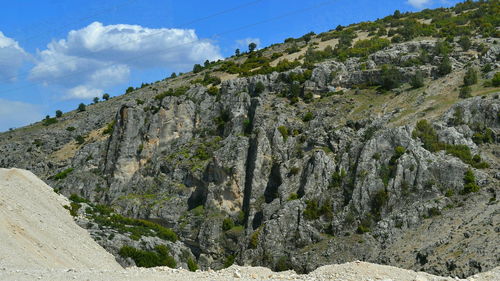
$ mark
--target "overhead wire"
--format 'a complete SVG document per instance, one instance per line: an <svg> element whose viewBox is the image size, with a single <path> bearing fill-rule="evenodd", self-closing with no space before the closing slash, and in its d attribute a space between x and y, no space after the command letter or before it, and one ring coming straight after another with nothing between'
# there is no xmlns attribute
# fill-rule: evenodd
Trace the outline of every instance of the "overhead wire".
<svg viewBox="0 0 500 281"><path fill-rule="evenodd" d="M304 8L295 10L270 18L246 25L231 29L212 35L210 38L215 38L224 35L247 29L252 27L271 22L278 20L297 14L315 9L332 4L335 0L331 0L327 1L324 1L314 5ZM131 57L123 61L117 62L113 62L103 65L104 67L108 67L122 64L128 62L153 54L157 53L156 51L154 52L147 53L137 56ZM182 46L186 46L201 41L199 40L195 40L183 43L168 47L163 50L166 51L177 48ZM85 70L83 71L75 72L64 75L57 78L58 79L65 78L84 73L90 70ZM19 87L2 91L0 93L4 93L26 88L32 87L35 85L27 85Z"/></svg>

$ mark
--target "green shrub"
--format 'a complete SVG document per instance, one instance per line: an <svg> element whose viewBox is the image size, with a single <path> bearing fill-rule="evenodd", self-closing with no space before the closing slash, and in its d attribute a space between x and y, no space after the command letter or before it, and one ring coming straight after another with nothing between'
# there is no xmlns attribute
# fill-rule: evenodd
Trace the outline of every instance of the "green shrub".
<svg viewBox="0 0 500 281"><path fill-rule="evenodd" d="M43 121L43 125L45 126L49 126L58 122L59 121L55 118L50 118L48 115Z"/></svg>
<svg viewBox="0 0 500 281"><path fill-rule="evenodd" d="M290 269L290 263L287 257L285 256L283 256L279 258L276 264L275 269L278 272L286 271Z"/></svg>
<svg viewBox="0 0 500 281"><path fill-rule="evenodd" d="M471 40L466 36L461 36L458 42L460 46L461 46L464 51L468 51L472 45Z"/></svg>
<svg viewBox="0 0 500 281"><path fill-rule="evenodd" d="M207 90L207 92L208 94L214 96L220 95L219 94L219 89L217 87L213 86L211 87Z"/></svg>
<svg viewBox="0 0 500 281"><path fill-rule="evenodd" d="M115 127L116 122L114 119L112 122L108 123L107 127L103 130L103 134L112 134L112 133L114 129L114 125Z"/></svg>
<svg viewBox="0 0 500 281"><path fill-rule="evenodd" d="M303 119L302 117L303 122L308 122L314 119L315 116L314 115L312 112L307 112L303 117Z"/></svg>
<svg viewBox="0 0 500 281"><path fill-rule="evenodd" d="M381 212L383 207L384 207L388 200L389 196L388 192L384 189L379 189L374 195L371 202L371 210L374 216L379 219L381 216Z"/></svg>
<svg viewBox="0 0 500 281"><path fill-rule="evenodd" d="M422 72L418 71L417 71L415 75L412 78L410 82L410 85L414 88L420 88L424 86L424 80Z"/></svg>
<svg viewBox="0 0 500 281"><path fill-rule="evenodd" d="M79 135L75 137L75 140L78 145L80 145L84 143L85 142L85 138L83 136Z"/></svg>
<svg viewBox="0 0 500 281"><path fill-rule="evenodd" d="M393 66L384 65L382 68L381 73L381 87L386 90L390 90L396 88L398 88L401 84L401 74L398 69Z"/></svg>
<svg viewBox="0 0 500 281"><path fill-rule="evenodd" d="M132 258L138 267L147 267L168 266L172 268L176 268L176 262L174 258L169 255L169 249L165 246L159 245L155 247L155 251L146 251L142 250L129 246L123 246L119 251L119 255L125 258Z"/></svg>
<svg viewBox="0 0 500 281"><path fill-rule="evenodd" d="M336 171L333 173L328 187L331 188L340 188L342 184L343 180L346 176L346 173L344 169L340 169L342 170L340 172Z"/></svg>
<svg viewBox="0 0 500 281"><path fill-rule="evenodd" d="M56 118L58 118L62 117L63 113L61 110L56 110L55 115L56 113Z"/></svg>
<svg viewBox="0 0 500 281"><path fill-rule="evenodd" d="M235 225L232 219L230 218L226 218L223 220L222 229L225 231L227 231L234 227Z"/></svg>
<svg viewBox="0 0 500 281"><path fill-rule="evenodd" d="M492 85L495 87L500 87L500 72L496 72L493 77L492 80Z"/></svg>
<svg viewBox="0 0 500 281"><path fill-rule="evenodd" d="M86 110L86 108L85 104L81 103L80 103L77 109L79 111L77 112L82 112Z"/></svg>
<svg viewBox="0 0 500 281"><path fill-rule="evenodd" d="M441 215L441 211L437 208L435 207L433 207L429 209L428 212L429 217L433 217Z"/></svg>
<svg viewBox="0 0 500 281"><path fill-rule="evenodd" d="M88 203L90 202L86 199L81 197L76 194L71 194L69 198L69 200L70 200L76 203Z"/></svg>
<svg viewBox="0 0 500 281"><path fill-rule="evenodd" d="M442 76L444 76L450 73L451 73L452 69L451 61L450 60L447 56L443 58L441 62L438 66L438 73Z"/></svg>
<svg viewBox="0 0 500 281"><path fill-rule="evenodd" d="M259 228L255 231L254 231L250 237L249 244L249 248L254 249L256 249L259 243L260 231L262 230Z"/></svg>
<svg viewBox="0 0 500 281"><path fill-rule="evenodd" d="M288 201L291 201L299 199L299 197L297 193L291 193L288 198Z"/></svg>
<svg viewBox="0 0 500 281"><path fill-rule="evenodd" d="M262 93L265 89L265 85L260 81L256 83L254 90L255 95L258 95Z"/></svg>
<svg viewBox="0 0 500 281"><path fill-rule="evenodd" d="M359 234L363 234L371 231L369 227L363 225L359 225L356 231Z"/></svg>
<svg viewBox="0 0 500 281"><path fill-rule="evenodd" d="M481 189L480 188L476 183L475 175L474 175L473 171L469 169L465 172L463 180L464 180L464 187L462 191L461 192L462 195L468 194L472 192L477 192Z"/></svg>
<svg viewBox="0 0 500 281"><path fill-rule="evenodd" d="M154 98L159 101L163 100L164 98L168 96L172 96L175 97L184 95L189 89L189 86L183 86L175 89L170 89L162 93L155 96Z"/></svg>
<svg viewBox="0 0 500 281"><path fill-rule="evenodd" d="M77 129L75 127L69 126L71 127L67 127L66 130L70 132L74 131Z"/></svg>
<svg viewBox="0 0 500 281"><path fill-rule="evenodd" d="M412 133L413 138L419 138L423 143L423 147L429 151L434 152L444 149L443 144L439 142L437 134L432 126L425 120L421 120L417 122L415 129Z"/></svg>
<svg viewBox="0 0 500 281"><path fill-rule="evenodd" d="M285 126L280 126L279 125L278 130L281 134L285 142L288 139L289 135L289 131L287 127Z"/></svg>
<svg viewBox="0 0 500 281"><path fill-rule="evenodd" d="M67 169L66 169L59 173L53 176L52 175L52 179L57 180L61 180L67 177L74 169L73 168L69 168Z"/></svg>
<svg viewBox="0 0 500 281"><path fill-rule="evenodd" d="M226 257L224 264L224 268L227 268L234 264L235 259L234 255L230 255Z"/></svg>
<svg viewBox="0 0 500 281"><path fill-rule="evenodd" d="M477 72L474 68L470 67L469 67L464 77L464 86L470 86L476 84L478 81L478 77Z"/></svg>

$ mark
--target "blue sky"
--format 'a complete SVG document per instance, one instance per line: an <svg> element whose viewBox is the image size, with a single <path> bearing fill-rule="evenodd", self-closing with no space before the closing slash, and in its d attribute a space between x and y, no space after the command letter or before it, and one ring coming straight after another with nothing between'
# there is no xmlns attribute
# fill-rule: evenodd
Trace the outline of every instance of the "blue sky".
<svg viewBox="0 0 500 281"><path fill-rule="evenodd" d="M249 41L255 41L261 47L280 42L289 37L298 37L310 31L318 33L343 25L380 18L392 14L394 10L411 11L453 5L460 1L452 0L335 0L331 1L321 0L260 0L233 1L225 0L202 1L138 0L47 0L43 1L21 0L2 3L2 15L0 19L0 131L29 124L54 113L58 109L65 111L73 110L80 102L90 103L94 96L101 97L105 91L113 96L122 94L128 86L138 86L143 82L153 82L167 77L173 72L190 71L193 64L230 56L236 48L246 49Z"/></svg>

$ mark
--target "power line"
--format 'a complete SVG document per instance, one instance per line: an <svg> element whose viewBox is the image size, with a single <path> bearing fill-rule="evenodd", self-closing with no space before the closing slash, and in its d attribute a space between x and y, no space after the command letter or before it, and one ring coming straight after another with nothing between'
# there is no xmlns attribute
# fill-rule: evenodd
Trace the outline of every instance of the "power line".
<svg viewBox="0 0 500 281"><path fill-rule="evenodd" d="M210 37L211 38L219 37L219 36L243 30L252 27L266 23L272 22L286 17L322 7L329 5L337 0L331 0L322 2L316 5L310 6L306 8L296 10L286 13L264 20L232 29L219 33L217 33ZM152 54L157 52L149 52L151 53L146 53L139 56L131 57L124 61L118 62L120 63L115 62L109 63L104 65L103 67L107 67L121 64L135 60ZM164 49L166 51L183 46L186 46L200 41L198 40L194 40L192 41L168 47ZM85 70L58 77L60 79L70 77L75 75L84 73L90 70ZM33 84L24 86L0 92L1 93L9 92L34 86Z"/></svg>
<svg viewBox="0 0 500 281"><path fill-rule="evenodd" d="M69 25L74 25L72 24L83 22L95 17L116 9L121 8L130 4L133 2L137 2L139 0L129 0L113 6L112 6L95 13L86 16L76 20L70 22L57 28L49 30L47 33L53 33L62 30L66 29ZM20 38L16 38L17 41L24 41L22 42L30 41L35 38L37 38L45 34L41 33L41 32L37 32L37 34L35 35L19 39ZM39 27L44 26L51 23L49 22L51 21L47 20L46 21L38 23L39 24L34 23L31 25L35 25ZM41 29L42 28L38 28L38 31Z"/></svg>
<svg viewBox="0 0 500 281"><path fill-rule="evenodd" d="M261 2L264 0L258 0L254 1L248 2L241 5L237 6L203 17L196 19L180 24L177 28L190 25L194 23L200 22L220 15L229 13L236 10L253 5L259 2ZM80 58L76 57L75 58L69 59L62 62L59 62L52 64L45 65L45 68L49 68L55 66L61 65L70 62L78 60ZM30 71L25 71L10 77L7 77L7 80L14 80L19 78L23 75L29 75ZM143 39L158 35L167 31L171 29L165 30L163 29L159 31L151 33L141 38ZM114 46L122 46L137 42L131 39L128 41ZM197 42L196 40L192 42ZM137 1L133 0L131 1Z"/></svg>

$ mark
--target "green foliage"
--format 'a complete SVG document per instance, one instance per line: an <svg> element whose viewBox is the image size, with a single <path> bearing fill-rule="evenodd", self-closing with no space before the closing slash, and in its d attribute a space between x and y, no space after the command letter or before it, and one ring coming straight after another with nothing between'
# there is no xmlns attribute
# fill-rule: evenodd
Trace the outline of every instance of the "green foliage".
<svg viewBox="0 0 500 281"><path fill-rule="evenodd" d="M111 121L113 122L108 123L107 127L103 130L103 134L112 134L112 133L114 129L115 123L116 125L116 120Z"/></svg>
<svg viewBox="0 0 500 281"><path fill-rule="evenodd" d="M226 257L224 264L224 268L227 268L234 264L235 259L234 255L230 255Z"/></svg>
<svg viewBox="0 0 500 281"><path fill-rule="evenodd" d="M429 217L433 217L441 215L441 211L436 207L433 207L428 210L428 215Z"/></svg>
<svg viewBox="0 0 500 281"><path fill-rule="evenodd" d="M444 150L449 154L461 159L465 163L477 168L484 168L488 166L488 164L480 161L478 162L473 159L471 152L469 147L465 145L452 145L440 142L435 131L429 123L425 119L418 122L416 127L412 134L414 138L419 138L423 143L423 147L429 151L434 152Z"/></svg>
<svg viewBox="0 0 500 281"><path fill-rule="evenodd" d="M58 118L62 117L63 113L61 110L56 110L55 114L56 116L56 118Z"/></svg>
<svg viewBox="0 0 500 281"><path fill-rule="evenodd" d="M276 264L275 269L278 272L286 271L290 269L290 263L287 257L285 256L283 256L279 258Z"/></svg>
<svg viewBox="0 0 500 281"><path fill-rule="evenodd" d="M82 145L85 141L85 138L83 136L79 135L75 137L75 140L78 145Z"/></svg>
<svg viewBox="0 0 500 281"><path fill-rule="evenodd" d="M93 99L93 103L96 104L99 102L99 98L98 97L94 97Z"/></svg>
<svg viewBox="0 0 500 281"><path fill-rule="evenodd" d="M448 56L445 56L441 61L439 65L438 66L438 71L439 75L444 76L452 72L452 67L451 62Z"/></svg>
<svg viewBox="0 0 500 281"><path fill-rule="evenodd" d="M479 145L485 143L494 143L494 138L493 131L489 128L487 128L483 130L475 133L472 138L472 139L475 143Z"/></svg>
<svg viewBox="0 0 500 281"><path fill-rule="evenodd" d="M412 134L413 138L419 138L423 143L423 147L429 151L434 152L444 149L443 145L439 142L437 134L432 126L425 120L419 120Z"/></svg>
<svg viewBox="0 0 500 281"><path fill-rule="evenodd" d="M356 233L361 234L363 234L371 231L371 229L367 226L360 224L362 225L359 225L356 231Z"/></svg>
<svg viewBox="0 0 500 281"><path fill-rule="evenodd" d="M333 213L331 203L329 200L326 200L320 207L317 201L313 200L307 200L306 203L306 207L303 212L303 215L305 219L310 220L314 220L318 219L322 216L327 216L325 217L329 218L333 217Z"/></svg>
<svg viewBox="0 0 500 281"><path fill-rule="evenodd" d="M459 97L463 99L472 97L472 91L471 87L467 86L463 86L463 88L462 86L459 93Z"/></svg>
<svg viewBox="0 0 500 281"><path fill-rule="evenodd" d="M193 73L198 73L202 71L203 69L203 67L199 64L195 64L193 67Z"/></svg>
<svg viewBox="0 0 500 281"><path fill-rule="evenodd" d="M81 204L73 202L72 203L71 201L70 206L65 205L64 208L68 210L69 210L71 216L76 217L78 213L78 211L81 207Z"/></svg>
<svg viewBox="0 0 500 281"><path fill-rule="evenodd" d="M103 100L108 101L110 97L110 95L106 93L104 93L102 97Z"/></svg>
<svg viewBox="0 0 500 281"><path fill-rule="evenodd" d="M464 77L464 86L468 86L476 84L478 81L478 76L477 72L474 68L470 67L469 67Z"/></svg>
<svg viewBox="0 0 500 281"><path fill-rule="evenodd" d="M371 210L375 217L379 219L380 219L381 215L382 208L384 207L388 200L389 196L388 192L384 189L379 189L374 195L371 202Z"/></svg>
<svg viewBox="0 0 500 281"><path fill-rule="evenodd" d="M413 77L411 79L410 84L414 89L420 88L424 86L424 79L423 75L421 71L417 71Z"/></svg>
<svg viewBox="0 0 500 281"><path fill-rule="evenodd" d="M90 202L86 199L81 197L76 194L71 194L69 198L72 202L79 203L88 203Z"/></svg>
<svg viewBox="0 0 500 281"><path fill-rule="evenodd" d="M213 87L210 87L207 91L208 94L212 96L216 96L219 95L219 89L217 87L211 86Z"/></svg>
<svg viewBox="0 0 500 281"><path fill-rule="evenodd" d="M191 257L187 259L187 261L188 269L193 272L197 271L199 267L198 266L198 265L195 260L194 261Z"/></svg>
<svg viewBox="0 0 500 281"><path fill-rule="evenodd" d="M225 231L227 231L234 227L235 225L232 219L228 217L223 220L222 229Z"/></svg>
<svg viewBox="0 0 500 281"><path fill-rule="evenodd" d="M254 90L255 95L258 95L262 93L265 89L265 85L260 81L256 83Z"/></svg>
<svg viewBox="0 0 500 281"><path fill-rule="evenodd" d="M257 47L257 44L253 42L251 42L248 47L250 53L254 51Z"/></svg>
<svg viewBox="0 0 500 281"><path fill-rule="evenodd" d="M148 267L167 266L171 268L176 268L176 262L174 258L169 255L170 250L166 246L162 245L155 246L155 251L146 251L134 248L130 246L123 246L119 251L119 255L125 258L132 258L138 267Z"/></svg>
<svg viewBox="0 0 500 281"><path fill-rule="evenodd" d="M96 214L92 216L95 222L102 226L106 226L114 229L121 233L131 233L130 237L133 239L138 240L143 236L155 236L168 241L174 242L178 240L178 236L170 229L157 224L146 220L129 218L116 214L110 215L106 215L101 212L101 216ZM105 207L100 209L106 212L110 212Z"/></svg>
<svg viewBox="0 0 500 281"><path fill-rule="evenodd" d="M386 90L390 90L396 88L398 88L401 84L401 74L398 69L393 66L384 65L382 68L381 73L381 87Z"/></svg>
<svg viewBox="0 0 500 281"><path fill-rule="evenodd" d="M249 244L249 248L254 249L256 249L259 243L260 231L262 230L259 228L255 231L254 231L250 237Z"/></svg>
<svg viewBox="0 0 500 281"><path fill-rule="evenodd" d="M460 46L461 46L464 51L468 51L471 48L472 44L472 43L468 36L461 36L458 42Z"/></svg>
<svg viewBox="0 0 500 281"><path fill-rule="evenodd" d="M58 122L56 118L50 118L48 115L43 121L43 125L45 126L49 126Z"/></svg>
<svg viewBox="0 0 500 281"><path fill-rule="evenodd" d="M155 99L159 101L163 100L165 97L169 96L173 96L175 97L184 95L189 89L189 86L184 86L182 87L177 88L174 90L175 89L170 89L162 93L155 96Z"/></svg>
<svg viewBox="0 0 500 281"><path fill-rule="evenodd" d="M291 193L288 198L288 201L291 201L299 199L299 197L297 193Z"/></svg>
<svg viewBox="0 0 500 281"><path fill-rule="evenodd" d="M72 172L73 172L74 169L73 168L69 168L67 169L66 169L61 172L60 172L53 176L51 178L55 180L61 180L65 178Z"/></svg>
<svg viewBox="0 0 500 281"><path fill-rule="evenodd" d="M70 132L74 131L77 129L75 127L69 126L71 127L67 127L66 130Z"/></svg>
<svg viewBox="0 0 500 281"><path fill-rule="evenodd" d="M82 112L86 110L86 107L84 103L80 103L77 109L79 111L77 112Z"/></svg>
<svg viewBox="0 0 500 281"><path fill-rule="evenodd" d="M308 112L303 116L302 121L304 122L308 122L314 119L314 117L315 117L313 113L309 111L310 112Z"/></svg>
<svg viewBox="0 0 500 281"><path fill-rule="evenodd" d="M495 87L500 87L500 72L496 72L493 77L492 80L492 85Z"/></svg>
<svg viewBox="0 0 500 281"><path fill-rule="evenodd" d="M289 135L289 131L287 127L285 126L280 126L277 128L278 130L281 134L285 142L286 142L287 138L288 140Z"/></svg>
<svg viewBox="0 0 500 281"><path fill-rule="evenodd" d="M334 188L340 188L342 184L343 180L346 176L346 171L343 169L342 168L340 172L336 171L333 173L328 187L331 189Z"/></svg>
<svg viewBox="0 0 500 281"><path fill-rule="evenodd" d="M477 192L481 189L480 188L476 183L475 175L474 175L473 171L469 169L465 172L463 180L464 180L464 187L462 191L461 190L461 194L468 194L472 192Z"/></svg>
<svg viewBox="0 0 500 281"><path fill-rule="evenodd" d="M135 90L134 87L131 86L127 88L125 92L125 94L127 94L133 92Z"/></svg>

